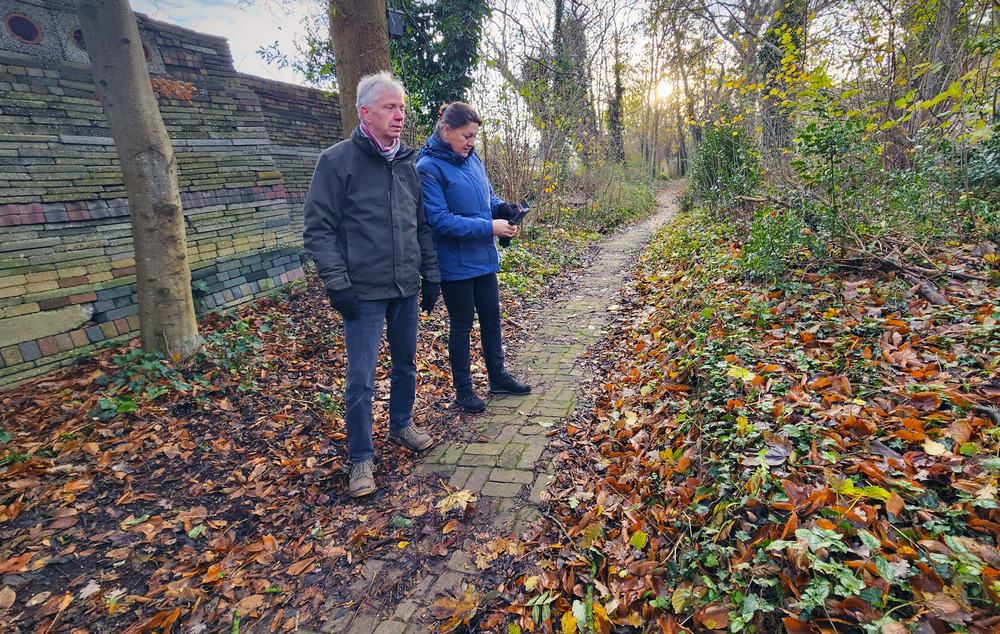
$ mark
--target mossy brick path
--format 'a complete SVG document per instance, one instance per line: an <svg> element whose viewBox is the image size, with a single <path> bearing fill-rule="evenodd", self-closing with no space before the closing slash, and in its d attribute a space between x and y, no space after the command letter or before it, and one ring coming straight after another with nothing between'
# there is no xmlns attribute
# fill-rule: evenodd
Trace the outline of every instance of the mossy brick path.
<svg viewBox="0 0 1000 634"><path fill-rule="evenodd" d="M523 397L507 396L490 398L483 414L461 415L467 438L439 438L420 466L421 471L434 474L453 486L473 491L480 497L473 521L493 534L518 533L537 516L535 505L553 477L551 463L546 459L547 433L573 410L577 402L575 386L591 372L583 361L583 353L600 339L606 326L615 318L612 308L629 273L630 264L657 230L666 224L676 211L677 186L660 191L658 210L650 219L603 239L592 262L580 273L568 295L536 313L526 327L530 331L509 364L514 373L535 386L530 395ZM479 572L474 562L473 541L469 540L442 562L428 562L414 572L412 562L394 566L395 559L407 556L390 548L367 560L351 592L354 605L331 607L333 621L324 631L364 634L406 634L436 630L429 608L440 596L462 597L466 584L474 582ZM394 601L384 600L378 605L359 605L390 587L395 587Z"/></svg>

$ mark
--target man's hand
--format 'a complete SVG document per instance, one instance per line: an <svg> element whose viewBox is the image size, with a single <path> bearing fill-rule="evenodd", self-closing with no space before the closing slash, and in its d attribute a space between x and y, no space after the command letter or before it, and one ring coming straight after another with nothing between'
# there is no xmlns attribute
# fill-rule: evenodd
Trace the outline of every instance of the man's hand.
<svg viewBox="0 0 1000 634"><path fill-rule="evenodd" d="M436 282L432 282L424 279L421 286L421 294L422 296L420 304L421 309L428 313L432 311L440 294L440 284Z"/></svg>
<svg viewBox="0 0 1000 634"><path fill-rule="evenodd" d="M345 320L356 320L359 316L359 306L356 293L351 286L345 289L337 290L326 289L326 293L331 307L338 311Z"/></svg>

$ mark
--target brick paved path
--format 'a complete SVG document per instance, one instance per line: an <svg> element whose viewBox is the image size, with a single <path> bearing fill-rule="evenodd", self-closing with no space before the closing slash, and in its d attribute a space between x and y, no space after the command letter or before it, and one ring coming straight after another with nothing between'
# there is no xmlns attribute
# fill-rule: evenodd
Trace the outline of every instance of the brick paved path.
<svg viewBox="0 0 1000 634"><path fill-rule="evenodd" d="M615 315L611 310L629 273L629 265L655 232L674 216L677 186L660 191L658 211L650 219L600 241L596 257L580 275L566 299L558 300L532 317L527 338L517 352L516 362L509 364L514 373L534 386L532 393L526 397L508 396L490 398L485 413L465 416L463 424L469 428L468 438L439 439L419 469L436 474L451 485L475 492L480 497L474 522L481 526L490 522L495 532L520 532L536 515L535 504L553 476L543 456L547 443L546 433L573 410L576 403L575 385L589 371L581 363L582 354L598 340ZM462 596L465 586L479 573L469 553L457 549L446 562L420 569L419 580L399 578L414 571L393 569L393 552L382 553L365 563L363 577L354 585L360 600L372 595L377 583L381 589L392 583L402 587L398 604L376 606L375 613L363 614L361 610L341 608L329 631L363 634L404 634L433 631L433 620L426 609L442 595Z"/></svg>

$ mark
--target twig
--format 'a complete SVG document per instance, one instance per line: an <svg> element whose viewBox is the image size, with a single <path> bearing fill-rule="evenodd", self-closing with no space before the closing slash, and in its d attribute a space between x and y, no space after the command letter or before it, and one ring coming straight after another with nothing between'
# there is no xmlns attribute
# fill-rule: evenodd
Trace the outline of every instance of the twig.
<svg viewBox="0 0 1000 634"><path fill-rule="evenodd" d="M560 529L564 535L570 542L574 541L570 535L567 530L563 525L557 518L546 512L540 514L555 523Z"/></svg>

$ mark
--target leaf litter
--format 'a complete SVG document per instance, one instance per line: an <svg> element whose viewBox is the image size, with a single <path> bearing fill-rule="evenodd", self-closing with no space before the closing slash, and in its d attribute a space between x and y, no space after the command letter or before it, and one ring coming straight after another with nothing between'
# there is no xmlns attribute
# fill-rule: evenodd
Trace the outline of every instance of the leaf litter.
<svg viewBox="0 0 1000 634"><path fill-rule="evenodd" d="M1000 295L995 274L971 247L946 249L941 256L949 271L965 271L980 281L951 280L942 290L948 305L933 305L892 273L798 271L792 278L769 285L748 282L738 271L740 237L701 229L687 216L654 240L623 292L617 319L606 338L588 353L597 375L579 394L588 404L552 432L555 480L543 497L539 520L521 537L524 551L515 557L516 578L502 587L509 631L650 632L993 632L1000 628L1000 513L997 509L1000 408Z"/></svg>
<svg viewBox="0 0 1000 634"><path fill-rule="evenodd" d="M373 406L378 492L359 502L348 497L342 393L346 366L339 317L327 306L319 282L310 276L307 287L203 318L199 327L206 340L205 353L180 365L130 346L98 352L91 359L0 394L0 628L5 632L60 632L233 631L256 621L269 631L292 631L304 625L319 630L340 617L377 612L420 590L430 567L471 541L491 539L477 524L477 499L468 491L447 489L433 474L417 473L420 457L384 441L387 430L388 361L378 366ZM413 418L436 437L471 442L476 436L452 407L446 319L441 308L420 320L417 360L418 386ZM522 271L516 255L506 273L521 280L518 294L504 296L511 341L517 337L540 298L559 292L557 282L573 271L590 238L542 244L559 265ZM362 577L366 560L391 550L396 571L380 581ZM474 372L486 372L474 359Z"/></svg>

